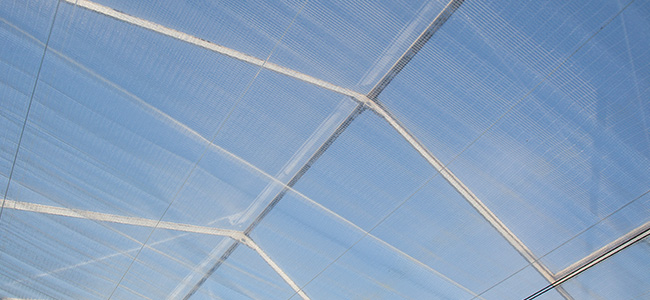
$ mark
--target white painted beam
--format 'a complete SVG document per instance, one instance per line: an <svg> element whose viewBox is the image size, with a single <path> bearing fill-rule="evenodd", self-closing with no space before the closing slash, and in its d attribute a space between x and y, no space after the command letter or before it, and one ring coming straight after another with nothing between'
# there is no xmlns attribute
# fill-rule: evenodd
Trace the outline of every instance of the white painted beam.
<svg viewBox="0 0 650 300"><path fill-rule="evenodd" d="M243 244L247 246L257 252L262 258L284 281L304 300L310 300L306 293L280 268L253 240L245 234L241 233L237 240Z"/></svg>
<svg viewBox="0 0 650 300"><path fill-rule="evenodd" d="M361 100L380 116L386 120L430 165L434 167L445 180L501 235L505 238L508 243L550 283L554 282L556 277L532 252L483 202L457 177L417 139L382 105L364 96L366 100ZM558 292L567 300L573 299L563 288L557 288Z"/></svg>
<svg viewBox="0 0 650 300"><path fill-rule="evenodd" d="M124 13L88 0L64 0L69 4L78 6L97 13L164 35L226 56L288 76L343 95L355 97L361 94L354 91L308 75L300 72L238 51L200 38L159 24Z"/></svg>
<svg viewBox="0 0 650 300"><path fill-rule="evenodd" d="M240 232L233 230L171 222L161 221L150 219L95 212L86 210L66 208L5 199L5 209L9 209L46 214L83 219L137 226L172 230L186 232L229 237L234 238L239 236Z"/></svg>

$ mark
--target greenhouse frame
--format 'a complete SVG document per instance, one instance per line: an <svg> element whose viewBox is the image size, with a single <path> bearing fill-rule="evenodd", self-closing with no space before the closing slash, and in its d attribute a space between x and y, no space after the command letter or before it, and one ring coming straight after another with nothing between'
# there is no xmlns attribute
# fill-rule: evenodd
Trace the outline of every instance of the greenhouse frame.
<svg viewBox="0 0 650 300"><path fill-rule="evenodd" d="M650 0L525 1L431 0L398 1L229 0L139 1L117 0L4 0L0 2L0 182L5 191L0 208L0 299L615 299L650 299L650 113Z"/></svg>

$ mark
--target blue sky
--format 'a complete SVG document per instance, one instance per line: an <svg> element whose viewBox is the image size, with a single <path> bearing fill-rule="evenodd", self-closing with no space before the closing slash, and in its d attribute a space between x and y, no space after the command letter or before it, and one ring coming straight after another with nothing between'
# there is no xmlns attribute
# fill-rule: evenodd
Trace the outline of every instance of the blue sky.
<svg viewBox="0 0 650 300"><path fill-rule="evenodd" d="M8 200L226 229L244 230L358 104L351 98L65 2L46 1L0 1L0 183ZM650 5L644 1L469 1L463 4L377 99L490 208L551 272L558 272L624 234L650 221L650 55ZM369 109L360 114L249 235L311 298L318 299L522 299L549 284L390 124ZM435 1L174 1L146 2L98 0L100 4L294 70L366 94L447 4ZM0 218L0 297L47 298L108 298L161 298L185 294L234 241L223 237L34 213L5 207ZM192 299L298 299L296 294L253 249L241 245L198 290ZM562 285L576 299L647 298L648 242L642 241ZM553 290L540 299L564 299Z"/></svg>

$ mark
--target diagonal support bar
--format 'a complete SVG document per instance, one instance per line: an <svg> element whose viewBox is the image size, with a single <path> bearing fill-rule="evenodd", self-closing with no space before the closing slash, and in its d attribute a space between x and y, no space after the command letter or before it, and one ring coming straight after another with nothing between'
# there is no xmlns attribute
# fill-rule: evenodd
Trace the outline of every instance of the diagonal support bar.
<svg viewBox="0 0 650 300"><path fill-rule="evenodd" d="M239 242L247 246L257 252L262 258L284 281L304 300L311 300L290 277L271 259L251 238L246 235L242 233L239 238Z"/></svg>
<svg viewBox="0 0 650 300"><path fill-rule="evenodd" d="M352 112L344 119L327 139L311 156L302 166L274 197L252 222L244 231L244 235L249 235L252 231L294 186L311 167L334 142L345 130L349 125L358 115L362 113L365 107L359 103ZM184 297L183 300L188 300L200 287L223 263L235 250L239 245L239 243L234 243L224 253Z"/></svg>
<svg viewBox="0 0 650 300"><path fill-rule="evenodd" d="M366 98L363 102L367 104L372 110L384 119L432 166L436 169L443 178L500 234L505 238L508 243L550 283L555 282L555 276L532 252L498 217L456 176L437 158L402 125L385 107L378 102ZM567 300L573 299L564 289L558 288L558 292Z"/></svg>
<svg viewBox="0 0 650 300"><path fill-rule="evenodd" d="M399 59L366 96L361 96L358 100L363 103L385 120L432 166L436 169L443 178L489 223L511 244L520 255L527 261L550 283L554 282L555 278L554 274L544 265L539 260L525 244L456 176L400 123L397 118L393 115L376 99L390 83L422 48L462 4L465 0L451 0L446 6ZM569 300L573 299L565 290L559 289L564 298Z"/></svg>
<svg viewBox="0 0 650 300"><path fill-rule="evenodd" d="M322 88L344 95L353 97L361 94L349 89L341 87L331 83L283 66L269 62L224 46L213 43L192 35L143 19L139 18L87 0L64 0L68 3L124 22L197 46L244 62L253 65L297 79Z"/></svg>
<svg viewBox="0 0 650 300"><path fill-rule="evenodd" d="M179 231L237 238L240 231L226 229L171 222L161 221L159 224L157 220L135 217L123 216L119 215L95 212L86 210L66 208L12 200L5 200L5 208L9 209L46 214L90 220L96 221L107 222L145 227L154 227L158 224L157 228Z"/></svg>

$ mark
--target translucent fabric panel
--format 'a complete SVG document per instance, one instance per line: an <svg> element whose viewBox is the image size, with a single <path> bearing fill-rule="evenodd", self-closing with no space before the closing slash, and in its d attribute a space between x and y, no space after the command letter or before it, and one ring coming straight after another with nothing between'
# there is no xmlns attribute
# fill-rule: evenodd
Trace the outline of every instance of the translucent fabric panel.
<svg viewBox="0 0 650 300"><path fill-rule="evenodd" d="M394 130L386 122L371 111L365 111L354 120L345 131L310 169L298 183L295 188L312 199L368 231L384 216L410 195L430 177L435 174L435 170Z"/></svg>
<svg viewBox="0 0 650 300"><path fill-rule="evenodd" d="M271 60L276 63L348 88L353 88L361 92L368 92L390 68L449 1L310 1L305 4L298 2L291 3L291 7L300 13L284 38L281 46Z"/></svg>
<svg viewBox="0 0 650 300"><path fill-rule="evenodd" d="M650 194L646 194L634 200L620 209L587 228L569 240L542 257L544 264L550 267L554 270L564 270L574 263L580 260L601 248L606 244L613 242L625 234L650 221Z"/></svg>
<svg viewBox="0 0 650 300"><path fill-rule="evenodd" d="M171 295L184 278L193 271L194 267L208 254L211 248L230 238L194 233L188 233L168 230L156 229L149 241L127 273L113 295L115 299L143 298L154 299L164 299Z"/></svg>
<svg viewBox="0 0 650 300"><path fill-rule="evenodd" d="M640 228L646 228L650 218L650 194L645 194L596 223L548 253L538 257L543 264L554 270L558 278L583 265L579 261L588 257L604 246L603 243L614 245L615 241L627 234ZM541 278L533 285L522 285L522 279L527 278L533 278L529 275L536 272L529 264L527 267L516 271L503 280L492 286L481 295L488 299L508 299L509 295L516 295L515 299L523 299L544 288L549 283ZM631 299L616 297L600 297L585 294L581 291L576 292L575 285L564 284L560 286L575 299ZM534 299L564 299L555 288ZM639 220L644 220L644 225L638 224ZM644 260L636 256L640 263ZM621 288L614 284L613 289ZM608 259L613 259L616 255Z"/></svg>
<svg viewBox="0 0 650 300"><path fill-rule="evenodd" d="M161 39L153 33L129 27L114 20L62 4L41 73L21 150L15 179L36 190L58 205L102 212L158 219L194 163L208 144L206 136L212 136L248 80L253 78L254 67L199 49L195 49L172 39ZM175 57L164 66L146 60L142 66L135 63L145 42L125 43L119 48L109 42L117 36L126 39L143 39L150 42L148 54L161 59L167 54ZM101 36L85 25L87 18L117 31ZM212 76L209 67L210 62L229 69L235 76ZM188 51L187 56L170 54L174 51ZM180 74L164 72L165 68L175 68ZM167 43L167 48L153 47L157 42ZM209 89L196 88L202 81ZM181 75L191 81L178 80ZM122 30L131 32L127 35L121 34ZM154 65L163 69L154 71Z"/></svg>
<svg viewBox="0 0 650 300"><path fill-rule="evenodd" d="M650 267L650 240L646 238L632 245L580 274L561 285L577 299L647 299L650 294L650 273L647 272Z"/></svg>
<svg viewBox="0 0 650 300"><path fill-rule="evenodd" d="M309 199L290 190L275 207L251 233L251 238L300 286L305 284L339 255L363 236L363 232L351 223ZM313 295L314 298L322 298L317 295Z"/></svg>
<svg viewBox="0 0 650 300"><path fill-rule="evenodd" d="M409 255L426 266L439 272L476 295L481 293L526 266L528 262L455 190L440 176L436 176L374 230L373 234ZM534 288L539 278L544 278L537 274L529 278L521 277L518 285Z"/></svg>
<svg viewBox="0 0 650 300"><path fill-rule="evenodd" d="M129 119L130 113L144 111L161 123L178 131L177 135L187 135L187 139L199 141L211 138L235 102L242 94L259 68L222 55L101 14L68 4L62 3L49 47L51 53L62 65L53 66L43 79L75 99L82 95L90 101L96 101L86 105L100 109L107 114L124 116L123 125L156 136L160 139L169 139L164 132L158 132L143 124L136 123L137 119ZM105 93L94 93L99 88L108 89L113 94L120 95L127 104L118 104L114 101L101 101L101 97L110 97ZM176 142L177 148L184 148L184 143Z"/></svg>
<svg viewBox="0 0 650 300"><path fill-rule="evenodd" d="M200 290L202 293L193 295L191 299L281 299L286 300L293 294L293 290L256 252L244 245L240 245L208 280L203 285Z"/></svg>
<svg viewBox="0 0 650 300"><path fill-rule="evenodd" d="M254 200L267 186L277 184L272 178L256 169L247 165L235 156L223 149L216 146L211 146L194 169L188 179L184 182L177 195L173 197L173 201L163 220L167 221L235 229L244 229L248 224L241 222L241 216Z"/></svg>
<svg viewBox="0 0 650 300"><path fill-rule="evenodd" d="M333 299L470 299L473 293L436 270L428 267L401 252L380 239L367 237L356 244L339 259L320 274L303 289L315 298ZM290 299L300 299L297 295Z"/></svg>
<svg viewBox="0 0 650 300"><path fill-rule="evenodd" d="M292 1L288 3L281 1L178 1L170 0L151 2L120 0L99 0L95 2L132 16L150 21L197 37L262 59L266 58L279 40L297 13L296 6L300 6L305 0Z"/></svg>
<svg viewBox="0 0 650 300"><path fill-rule="evenodd" d="M255 218L291 178L309 159L352 111L357 104L350 99L268 71L262 71L216 136L215 145L211 146L180 193L166 220L199 224L209 224L242 230L249 226Z"/></svg>
<svg viewBox="0 0 650 300"><path fill-rule="evenodd" d="M36 36L43 41L47 38L54 12L55 3L10 2L6 1L0 4L0 60L0 176L4 193L16 150L21 130L25 117L43 53L42 45L28 37L25 33L29 32L30 36Z"/></svg>
<svg viewBox="0 0 650 300"><path fill-rule="evenodd" d="M0 5L0 22L3 23L2 27L5 31L7 26L20 28L22 30L33 36L40 41L45 42L49 33L57 4L57 1L30 1L26 2L20 1L3 1ZM0 46L4 54L9 54L13 57L9 62L19 64L28 63L37 68L41 60L33 61L29 59L29 52L4 52L18 45L10 43L7 39L2 41L8 41ZM42 53L43 51L36 51Z"/></svg>
<svg viewBox="0 0 650 300"><path fill-rule="evenodd" d="M463 4L398 76L389 85L379 98L401 121L419 139L444 162L448 162L495 121L515 103L523 98L528 92L565 59L583 42L619 10L618 4L610 1L566 1L555 3L535 1L468 1Z"/></svg>
<svg viewBox="0 0 650 300"><path fill-rule="evenodd" d="M277 175L283 171L292 174L297 170L288 171L288 164L303 165L308 159L356 106L356 102L349 98L267 70L262 70L235 109L215 139L215 143L270 174Z"/></svg>
<svg viewBox="0 0 650 300"><path fill-rule="evenodd" d="M84 219L56 216L15 210L10 207L5 207L0 225L2 233L2 251L0 255L2 266L0 270L0 296L5 297L13 297L35 299L103 299L109 294L140 247L138 240L144 238L149 229L132 226L97 222Z"/></svg>
<svg viewBox="0 0 650 300"><path fill-rule="evenodd" d="M650 66L646 60L650 37L643 29L649 26L646 12L650 12L650 6L644 3L631 6L605 28L500 121L461 155L450 167L538 256L544 255L618 209L647 192L650 184L650 140L646 116L650 114L650 102L642 100L650 97ZM555 267L570 265L576 258L608 243L607 235L592 235L581 243L573 243L574 248L563 247L567 257L562 261L558 255L554 257ZM616 224L609 224L602 230L623 234L620 229L630 225L639 226L647 220L646 215L632 215Z"/></svg>
<svg viewBox="0 0 650 300"><path fill-rule="evenodd" d="M539 273L535 268L529 265L521 269L479 294L479 296L472 299L516 300L520 300L525 298L549 284ZM551 289L536 300L567 300L556 289ZM573 298L577 300L582 298Z"/></svg>
<svg viewBox="0 0 650 300"><path fill-rule="evenodd" d="M362 295L372 295L376 298L427 298L431 296L453 298L472 295L444 276L414 261L407 255L382 241L375 238L361 240L365 234L363 230L337 214L301 195L289 192L250 235L286 273L300 286L308 285L304 289L308 296L318 299L343 299L352 298ZM330 266L340 255L344 256L335 264Z"/></svg>

